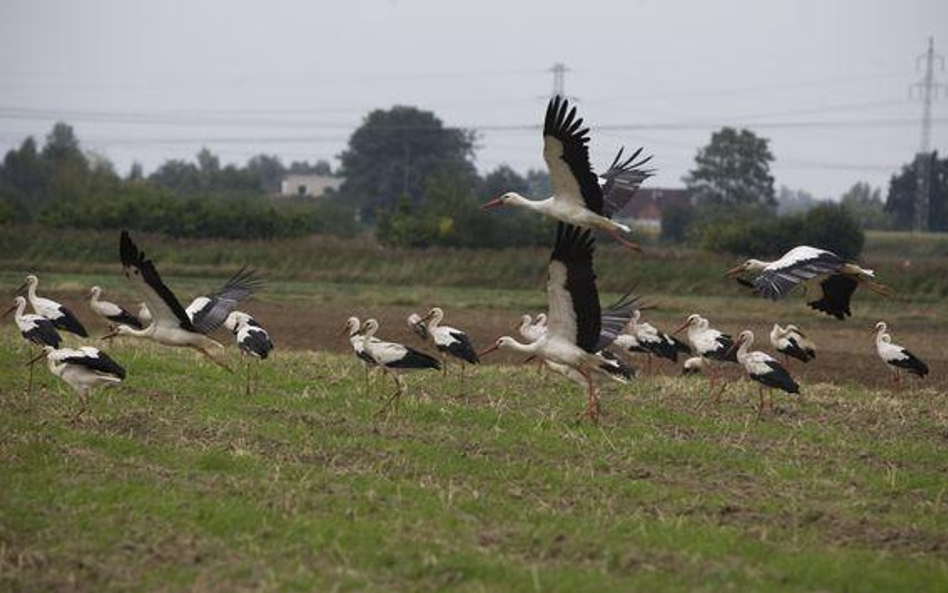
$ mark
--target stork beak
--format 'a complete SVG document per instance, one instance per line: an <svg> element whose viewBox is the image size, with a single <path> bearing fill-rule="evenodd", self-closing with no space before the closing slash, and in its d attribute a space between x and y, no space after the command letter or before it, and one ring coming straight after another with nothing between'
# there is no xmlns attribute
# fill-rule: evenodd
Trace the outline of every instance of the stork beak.
<svg viewBox="0 0 948 593"><path fill-rule="evenodd" d="M17 295L21 293L26 289L27 285L25 282L19 286L12 294Z"/></svg>
<svg viewBox="0 0 948 593"><path fill-rule="evenodd" d="M24 365L28 367L31 366L38 361L43 358L46 357L46 351L44 350L45 351L41 351L38 355L34 357L26 363Z"/></svg>
<svg viewBox="0 0 948 593"><path fill-rule="evenodd" d="M338 336L342 336L348 333L348 324L346 324L335 334Z"/></svg>
<svg viewBox="0 0 948 593"><path fill-rule="evenodd" d="M744 271L744 266L742 264L727 270L724 274L725 277L733 277L738 275Z"/></svg>
<svg viewBox="0 0 948 593"><path fill-rule="evenodd" d="M100 338L101 341L106 341L114 338L118 336L118 331L113 331L105 335Z"/></svg>
<svg viewBox="0 0 948 593"><path fill-rule="evenodd" d="M684 330L689 326L689 322L687 321L679 327L673 331L672 335L676 335L683 331Z"/></svg>
<svg viewBox="0 0 948 593"><path fill-rule="evenodd" d="M490 201L481 206L481 210L487 210L497 208L503 206L503 201L500 197Z"/></svg>
<svg viewBox="0 0 948 593"><path fill-rule="evenodd" d="M13 305L15 306L11 307L7 310L1 315L0 314L0 318L4 318L11 313L16 309L17 305Z"/></svg>
<svg viewBox="0 0 948 593"><path fill-rule="evenodd" d="M485 357L486 355L491 353L499 349L499 344L495 343L478 354L478 357Z"/></svg>
<svg viewBox="0 0 948 593"><path fill-rule="evenodd" d="M535 359L536 359L536 355L532 355L522 361L522 364L526 364L529 363Z"/></svg>

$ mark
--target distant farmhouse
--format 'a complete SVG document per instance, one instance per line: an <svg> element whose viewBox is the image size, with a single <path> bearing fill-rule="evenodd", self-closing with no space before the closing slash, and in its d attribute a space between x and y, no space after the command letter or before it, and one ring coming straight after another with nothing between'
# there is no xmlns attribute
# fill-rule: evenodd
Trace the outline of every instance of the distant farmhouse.
<svg viewBox="0 0 948 593"><path fill-rule="evenodd" d="M630 201L613 217L621 222L632 225L660 229L664 210L668 206L672 204L688 204L691 199L691 192L683 188L639 188Z"/></svg>
<svg viewBox="0 0 948 593"><path fill-rule="evenodd" d="M318 198L323 196L329 189L336 190L340 187L344 180L343 178L326 175L314 174L288 174L282 179L277 197L305 197Z"/></svg>

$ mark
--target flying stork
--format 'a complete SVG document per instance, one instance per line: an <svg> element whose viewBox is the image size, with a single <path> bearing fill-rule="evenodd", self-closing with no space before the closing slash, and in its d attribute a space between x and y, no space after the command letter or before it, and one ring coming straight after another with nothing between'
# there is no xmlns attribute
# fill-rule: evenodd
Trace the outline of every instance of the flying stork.
<svg viewBox="0 0 948 593"><path fill-rule="evenodd" d="M760 351L747 352L754 340L754 335L749 329L740 333L732 348L737 350L737 359L746 372L749 378L759 384L758 389L759 400L758 409L758 417L763 412L764 402L763 390L765 386L769 391L774 388L793 394L799 394L799 386L782 365L770 355ZM773 408L772 399L769 406Z"/></svg>
<svg viewBox="0 0 948 593"><path fill-rule="evenodd" d="M63 305L50 299L37 296L36 291L38 284L38 277L30 273L26 278L24 283L17 289L16 293L21 293L25 288L27 292L27 298L35 313L49 319L57 329L72 333L81 337L88 337L87 331L75 315Z"/></svg>
<svg viewBox="0 0 948 593"><path fill-rule="evenodd" d="M235 311L238 303L251 295L263 285L264 280L256 275L255 270L248 270L245 265L227 281L223 286L213 293L196 297L185 310L195 329L203 334L210 334L222 325L230 313Z"/></svg>
<svg viewBox="0 0 948 593"><path fill-rule="evenodd" d="M530 200L515 192L508 192L482 206L483 210L507 205L535 211L565 223L585 228L593 228L604 231L625 247L640 251L640 247L622 236L619 232L630 233L632 228L613 220L614 215L625 206L642 182L654 173L642 166L652 158L647 157L636 162L643 149L639 149L623 162L621 149L600 181L590 166L588 144L590 139L582 118L577 116L575 105L571 109L567 99L555 95L549 102L544 120L543 139L544 145L543 154L552 182L554 195L544 200Z"/></svg>
<svg viewBox="0 0 948 593"><path fill-rule="evenodd" d="M362 340L362 348L386 374L392 376L396 386L396 390L386 401L378 413L382 413L390 404L397 403L403 393L404 389L400 374L411 370L420 370L427 369L440 370L441 366L437 359L429 355L402 344L374 339L379 327L378 321L374 319L368 319L363 323L361 332Z"/></svg>
<svg viewBox="0 0 948 593"><path fill-rule="evenodd" d="M779 324L775 323L770 333L770 342L773 348L778 352L784 355L785 362L789 362L790 357L797 359L804 363L814 360L816 356L815 344L795 325L789 324L785 327L781 327Z"/></svg>
<svg viewBox="0 0 948 593"><path fill-rule="evenodd" d="M59 348L62 340L55 327L50 320L40 315L25 313L27 301L23 296L17 296L14 300L14 305L4 313L0 318L5 317L13 311L15 322L23 338L31 344L36 344L43 347ZM29 375L27 389L27 394L31 394L33 375L33 367L29 364Z"/></svg>
<svg viewBox="0 0 948 593"><path fill-rule="evenodd" d="M162 281L152 261L134 244L127 231L122 231L120 239L120 255L125 275L138 289L144 298L153 318L150 324L142 329L136 329L122 323L102 339L110 339L117 336L127 336L148 339L167 346L192 348L228 372L232 372L230 368L213 356L207 349L214 347L223 349L223 345L209 337L197 329L175 295Z"/></svg>
<svg viewBox="0 0 948 593"><path fill-rule="evenodd" d="M120 306L112 302L101 299L101 288L98 286L94 286L90 289L89 296L89 303L90 307L94 313L106 320L110 328L118 324L124 324L139 330L143 327L141 320Z"/></svg>
<svg viewBox="0 0 948 593"><path fill-rule="evenodd" d="M587 407L585 413L594 422L598 421L599 411L598 395L592 377L597 374L622 381L604 369L617 367L619 363L600 354L619 334L631 314L631 302L621 299L626 304L620 311L609 312L604 316L600 305L593 267L594 240L590 231L561 223L557 227L556 241L548 268L547 293L549 305L547 331L539 340L526 345L509 336L503 336L483 352L482 356L501 348L510 349L572 368L584 378L587 389Z"/></svg>
<svg viewBox="0 0 948 593"><path fill-rule="evenodd" d="M238 347L242 353L258 360L266 359L274 347L267 331L249 314L239 311L233 311L226 317L223 326L234 334ZM249 360L248 359L245 392L249 396L251 384Z"/></svg>
<svg viewBox="0 0 948 593"><path fill-rule="evenodd" d="M711 327L708 320L697 314L691 314L684 323L672 333L676 335L687 328L687 337L695 353L707 362L706 367L709 378L711 392L713 393L717 377L712 362L738 362L733 349L734 342L731 336ZM716 395L715 400L719 399L726 387L726 383L722 383L721 391Z"/></svg>
<svg viewBox="0 0 948 593"><path fill-rule="evenodd" d="M81 407L71 421L76 422L87 409L89 403L88 398L91 390L101 385L120 383L126 378L126 370L105 353L96 348L87 346L76 349L67 348L59 349L49 346L44 346L44 351L27 363L31 368L35 362L44 357L47 359L47 365L51 373L66 382L79 396Z"/></svg>
<svg viewBox="0 0 948 593"><path fill-rule="evenodd" d="M876 347L878 355L894 372L893 382L897 384L901 382L901 370L922 378L930 372L927 364L905 348L897 344L892 343L887 324L879 321L874 328Z"/></svg>
<svg viewBox="0 0 948 593"><path fill-rule="evenodd" d="M758 295L775 301L784 296L799 284L803 284L808 305L815 310L823 312L842 320L851 315L850 300L857 287L864 284L867 289L890 298L893 293L889 288L876 282L874 272L842 258L830 251L807 246L799 246L790 250L780 258L772 262L750 259L737 266L726 271L724 275L737 278L739 282L752 288ZM755 276L749 281L741 277L745 273Z"/></svg>

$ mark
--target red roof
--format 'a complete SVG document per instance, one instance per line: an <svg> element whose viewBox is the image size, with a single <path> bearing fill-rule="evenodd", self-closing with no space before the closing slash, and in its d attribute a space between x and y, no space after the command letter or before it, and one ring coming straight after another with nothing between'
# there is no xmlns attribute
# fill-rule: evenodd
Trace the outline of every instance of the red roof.
<svg viewBox="0 0 948 593"><path fill-rule="evenodd" d="M689 190L682 188L640 188L624 208L617 213L615 218L622 219L645 220L661 220L663 208L669 204L689 203L691 197Z"/></svg>

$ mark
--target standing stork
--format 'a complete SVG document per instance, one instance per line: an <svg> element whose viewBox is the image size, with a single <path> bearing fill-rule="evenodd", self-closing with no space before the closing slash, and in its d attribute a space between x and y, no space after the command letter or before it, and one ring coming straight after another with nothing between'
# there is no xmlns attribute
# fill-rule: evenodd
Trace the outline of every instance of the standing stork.
<svg viewBox="0 0 948 593"><path fill-rule="evenodd" d="M691 314L683 324L673 332L673 336L686 329L688 339L695 353L707 362L706 366L712 395L717 378L712 361L721 362L738 362L733 349L734 342L731 336L711 327L708 320L697 314ZM715 400L719 399L726 387L726 383L722 383L722 387Z"/></svg>
<svg viewBox="0 0 948 593"><path fill-rule="evenodd" d="M46 357L48 367L51 373L66 382L79 396L81 407L71 421L76 422L87 409L89 402L88 398L91 390L101 385L120 383L126 378L126 370L105 353L96 348L87 346L76 349L67 348L59 349L49 346L44 346L44 351L28 362L30 367L41 358Z"/></svg>
<svg viewBox="0 0 948 593"><path fill-rule="evenodd" d="M770 333L770 342L773 348L778 352L784 355L785 362L789 363L789 358L792 357L804 363L808 363L811 360L815 359L816 355L815 344L807 337L803 333L797 326L790 324L783 328L779 324L775 323Z"/></svg>
<svg viewBox="0 0 948 593"><path fill-rule="evenodd" d="M876 282L874 271L863 268L838 256L833 252L808 246L797 246L775 261L765 261L749 259L737 266L726 271L724 275L737 278L740 283L751 287L758 295L775 301L783 297L799 284L803 285L808 305L815 310L823 312L842 320L851 315L850 300L857 287L863 284L867 289L890 298L893 294L890 288ZM755 275L751 282L741 277L746 273Z"/></svg>
<svg viewBox="0 0 948 593"><path fill-rule="evenodd" d="M101 288L98 286L94 286L90 289L89 296L89 303L90 307L94 313L106 320L110 329L119 324L124 324L137 329L142 329L143 326L141 320L120 306L112 302L101 299Z"/></svg>
<svg viewBox="0 0 948 593"><path fill-rule="evenodd" d="M758 407L758 417L763 412L764 404L763 390L765 386L769 390L775 388L791 394L799 394L799 386L782 365L770 355L760 351L747 352L754 340L754 335L749 329L740 333L737 340L732 348L737 350L737 359L746 372L749 378L759 384L758 389L759 400ZM769 406L773 408L772 399Z"/></svg>
<svg viewBox="0 0 948 593"><path fill-rule="evenodd" d="M227 281L223 286L213 293L196 297L185 310L195 329L203 334L210 334L222 325L230 313L236 310L237 304L251 295L264 284L264 280L256 275L255 270L248 270L245 265Z"/></svg>
<svg viewBox="0 0 948 593"><path fill-rule="evenodd" d="M502 336L480 356L502 348L541 357L546 360L572 368L584 378L587 389L587 407L585 413L594 422L598 421L600 409L598 397L592 377L596 375L614 377L603 368L616 367L618 363L598 353L614 341L631 314L631 303L622 309L623 314L602 315L593 267L594 240L589 230L583 230L575 226L560 223L557 228L556 242L548 265L547 295L549 304L547 331L539 340L526 345L509 336Z"/></svg>
<svg viewBox="0 0 948 593"><path fill-rule="evenodd" d="M431 342L442 356L442 367L446 373L448 356L458 359L460 366L461 388L463 392L464 363L478 364L479 360L476 350L469 336L462 330L446 325L441 325L445 314L440 307L433 307L420 321L425 324L426 332Z"/></svg>
<svg viewBox="0 0 948 593"><path fill-rule="evenodd" d="M429 335L426 323L422 317L418 314L413 312L414 313L409 314L406 320L409 328L418 338L424 342L429 341Z"/></svg>
<svg viewBox="0 0 948 593"><path fill-rule="evenodd" d="M877 353L884 363L893 370L893 382L897 384L901 382L901 370L922 378L930 372L927 364L905 348L897 344L892 343L887 324L881 321L876 324L874 330Z"/></svg>
<svg viewBox="0 0 948 593"><path fill-rule="evenodd" d="M429 355L402 344L374 339L379 327L378 321L374 319L368 319L363 324L361 333L362 337L362 348L386 374L392 376L396 386L396 390L386 401L379 413L383 412L390 404L399 400L404 390L403 384L401 380L400 373L412 370L420 370L427 369L440 370L441 366L437 359Z"/></svg>
<svg viewBox="0 0 948 593"><path fill-rule="evenodd" d="M679 353L690 354L692 349L686 344L674 337L662 332L647 322L641 322L641 310L636 308L623 333L633 335L638 349L629 351L640 351L646 353L650 362L653 355L659 358L664 358L677 364Z"/></svg>
<svg viewBox="0 0 948 593"><path fill-rule="evenodd" d="M620 232L631 233L631 228L612 219L631 198L640 184L652 174L652 170L642 169L651 156L635 162L641 152L641 148L623 162L620 151L602 180L595 175L590 164L588 144L590 139L582 118L577 116L575 107L571 108L567 99L555 95L548 104L544 121L543 136L544 147L543 154L553 186L554 195L544 200L530 200L515 192L508 192L482 206L485 210L507 205L535 211L571 225L604 231L625 247L638 251L641 247L621 236Z"/></svg>
<svg viewBox="0 0 948 593"><path fill-rule="evenodd" d="M126 278L130 280L142 294L153 317L151 323L142 329L136 329L122 323L102 339L110 339L117 336L127 336L148 339L167 346L192 348L228 372L232 372L230 368L213 356L207 349L215 347L223 349L223 345L209 337L197 329L173 292L164 284L153 263L132 241L127 231L122 231L120 239L120 256Z"/></svg>
<svg viewBox="0 0 948 593"><path fill-rule="evenodd" d="M246 313L238 311L232 311L224 321L224 327L234 334L238 347L242 353L258 360L266 359L274 348L268 333L253 317ZM249 360L248 359L245 392L249 396L251 384Z"/></svg>
<svg viewBox="0 0 948 593"><path fill-rule="evenodd" d="M362 327L359 319L353 316L348 318L342 330L339 335L346 334L353 350L358 359L362 361L365 373L364 391L368 392L370 373L371 369L376 366L375 360L365 350L363 344ZM372 338L375 342L379 339Z"/></svg>
<svg viewBox="0 0 948 593"><path fill-rule="evenodd" d="M4 313L0 318L4 317L14 312L14 320L23 338L31 344L36 344L42 347L59 348L62 340L55 327L50 320L40 315L25 313L27 301L23 296L17 296L14 300L14 305ZM29 364L29 375L27 389L27 394L31 394L33 375L33 366Z"/></svg>
<svg viewBox="0 0 948 593"><path fill-rule="evenodd" d="M50 299L37 296L36 291L38 284L38 277L30 273L26 278L24 283L16 290L17 294L27 289L27 298L35 313L49 319L57 329L75 334L81 337L88 337L87 331L75 315L63 305Z"/></svg>

